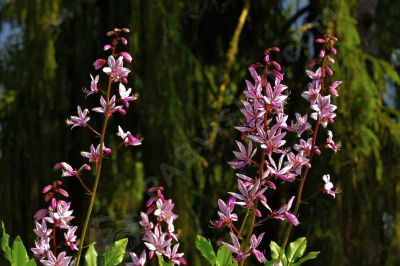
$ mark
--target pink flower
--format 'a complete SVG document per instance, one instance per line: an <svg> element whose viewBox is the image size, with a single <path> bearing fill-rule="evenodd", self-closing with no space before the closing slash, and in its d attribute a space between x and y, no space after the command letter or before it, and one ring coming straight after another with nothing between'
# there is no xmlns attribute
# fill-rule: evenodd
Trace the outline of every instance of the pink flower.
<svg viewBox="0 0 400 266"><path fill-rule="evenodd" d="M325 146L326 147L333 150L336 153L339 149L340 151L341 145L340 143L336 144L333 140L333 136L332 131L328 131L328 136Z"/></svg>
<svg viewBox="0 0 400 266"><path fill-rule="evenodd" d="M157 227L156 227L154 231L155 232L149 232L148 236L143 240L147 241L144 243L149 250L150 250L150 253L149 257L153 257L154 252L158 254L158 255L162 255L164 251L165 248L170 244L172 240L171 238L167 239L166 238L166 234L162 232L161 233L161 228Z"/></svg>
<svg viewBox="0 0 400 266"><path fill-rule="evenodd" d="M266 260L265 256L264 255L261 251L257 250L257 248L261 243L264 233L261 233L258 238L254 234L251 236L250 243L250 249L253 254L260 263L264 263Z"/></svg>
<svg viewBox="0 0 400 266"><path fill-rule="evenodd" d="M282 206L277 212L273 212L272 217L276 219L282 220L286 220L293 224L295 226L296 226L300 223L299 222L296 216L289 212L289 211L291 208L293 201L295 197L293 196L288 202L288 203Z"/></svg>
<svg viewBox="0 0 400 266"><path fill-rule="evenodd" d="M226 203L220 199L218 200L219 212L218 210L219 220L215 221L211 221L211 225L215 227L216 228L220 228L224 226L230 226L233 222L238 220L238 218L237 214L232 213L234 209L235 204L235 200L233 199L229 199L227 203Z"/></svg>
<svg viewBox="0 0 400 266"><path fill-rule="evenodd" d="M71 250L71 251L76 250L78 250L78 248L76 244L76 240L77 236L76 237L75 233L77 229L77 226L71 226L73 227L69 227L67 233L64 233L65 245L69 246Z"/></svg>
<svg viewBox="0 0 400 266"><path fill-rule="evenodd" d="M304 152L307 156L311 154L312 150L312 138L310 138L306 141L300 138L300 144L296 144L293 146L295 150L299 151L300 152ZM321 152L318 147L315 146L314 149L315 153L319 155Z"/></svg>
<svg viewBox="0 0 400 266"><path fill-rule="evenodd" d="M104 113L109 116L115 112L118 111L124 107L120 106L115 106L116 98L115 94L114 96L112 96L110 100L107 109L107 103L103 96L100 97L100 103L101 107L97 107L92 109L93 111L101 113Z"/></svg>
<svg viewBox="0 0 400 266"><path fill-rule="evenodd" d="M132 90L130 87L127 91L125 87L121 82L119 85L119 91L120 97L123 102L123 104L127 107L129 107L129 102L137 99L137 97L135 96L130 95Z"/></svg>
<svg viewBox="0 0 400 266"><path fill-rule="evenodd" d="M283 114L285 113L280 113L275 117L276 121L276 125L275 123L276 127L277 127L281 129L289 130L289 128L287 124L288 115Z"/></svg>
<svg viewBox="0 0 400 266"><path fill-rule="evenodd" d="M269 161L265 161L270 163L266 165L269 170L271 175L285 182L293 182L295 179L295 174L290 171L293 166L290 161L287 161L286 164L283 164L283 161L286 156L286 154L282 154L280 157L278 165L276 165L276 164L272 157L269 154Z"/></svg>
<svg viewBox="0 0 400 266"><path fill-rule="evenodd" d="M311 78L310 79L314 80L318 80L322 78L322 70L323 69L319 68L315 71L317 72L313 72L309 70L306 70L307 75Z"/></svg>
<svg viewBox="0 0 400 266"><path fill-rule="evenodd" d="M125 52L120 52L120 54L123 58L125 61L130 62L132 61L132 57L129 53Z"/></svg>
<svg viewBox="0 0 400 266"><path fill-rule="evenodd" d="M262 88L261 83L256 83L254 86L250 81L246 80L245 81L247 86L247 90L244 92L246 96L246 97L254 99L259 99L262 97L261 90Z"/></svg>
<svg viewBox="0 0 400 266"><path fill-rule="evenodd" d="M31 250L36 258L44 258L46 257L49 250L50 250L49 237L40 237L40 238L35 240L35 247L33 248L31 248Z"/></svg>
<svg viewBox="0 0 400 266"><path fill-rule="evenodd" d="M250 255L248 251L242 251L239 241L235 234L234 235L231 231L230 234L232 241L233 245L223 242L221 243L226 246L232 253L237 254L236 256L236 260L239 262L246 258Z"/></svg>
<svg viewBox="0 0 400 266"><path fill-rule="evenodd" d="M42 220L48 213L48 209L41 209L39 210L35 213L34 218L37 221ZM46 193L45 191L44 193ZM50 187L51 189L51 186Z"/></svg>
<svg viewBox="0 0 400 266"><path fill-rule="evenodd" d="M44 219L48 222L53 224L56 222L58 227L62 228L63 229L68 229L69 227L69 222L75 217L73 216L72 215L73 211L69 209L71 204L70 202L67 202L60 200L58 202L57 200L56 210L50 210L49 213L49 217L45 217Z"/></svg>
<svg viewBox="0 0 400 266"><path fill-rule="evenodd" d="M330 103L331 99L329 94L328 96L320 96L317 98L317 102L311 106L312 109L316 111L309 116L315 120L319 119L323 127L326 127L328 123L332 123L334 122L333 118L337 115L333 112L338 108Z"/></svg>
<svg viewBox="0 0 400 266"><path fill-rule="evenodd" d="M121 55L116 61L114 57L115 56L110 55L108 58L108 67L103 67L103 72L111 76L113 82L119 82L120 80L124 81L129 73L131 72L128 68L124 68L123 65L123 58Z"/></svg>
<svg viewBox="0 0 400 266"><path fill-rule="evenodd" d="M303 152L301 152L295 155L294 153L290 152L287 156L289 164L291 164L296 174L301 174L301 170L303 166L306 166L307 168L311 168L311 164L309 163L309 159L308 159L305 157Z"/></svg>
<svg viewBox="0 0 400 266"><path fill-rule="evenodd" d="M41 223L35 221L36 229L33 230L37 237L42 238L48 238L52 231L52 229L47 229L47 225L45 221L43 219Z"/></svg>
<svg viewBox="0 0 400 266"><path fill-rule="evenodd" d="M94 79L92 75L90 75L91 79L91 81L90 90L83 89L85 90L83 91L87 94L85 95L88 96L92 94L98 93L98 91L99 91L97 86L99 79L99 75L96 75L96 76Z"/></svg>
<svg viewBox="0 0 400 266"><path fill-rule="evenodd" d="M252 208L255 200L261 197L263 193L267 190L267 187L261 188L260 181L258 178L254 183L255 184L250 184L246 186L239 178L238 180L238 187L240 194L232 192L227 192L239 201L235 201L235 204L243 206L245 206L248 208Z"/></svg>
<svg viewBox="0 0 400 266"><path fill-rule="evenodd" d="M64 162L59 162L61 163L57 163L54 167L54 169L62 169L62 177L69 176L77 176L79 175L81 171L85 170L90 171L91 169L91 167L89 165L85 164L81 166L78 170L72 168L68 163Z"/></svg>
<svg viewBox="0 0 400 266"><path fill-rule="evenodd" d="M132 135L129 131L125 132L123 130L119 125L118 127L118 131L117 136L121 137L123 140L125 146L138 146L142 144L141 140L138 138Z"/></svg>
<svg viewBox="0 0 400 266"><path fill-rule="evenodd" d="M83 112L80 106L77 106L77 108L78 116L71 116L69 120L68 118L66 121L67 125L72 126L71 129L72 129L77 126L87 127L87 123L90 119L90 117L87 117L88 113L89 113L88 109L84 109L84 111Z"/></svg>
<svg viewBox="0 0 400 266"><path fill-rule="evenodd" d="M261 144L261 148L266 150L267 154L278 153L283 153L284 151L280 149L286 142L286 140L282 139L286 136L286 132L282 132L279 127L280 126L275 125L265 132L262 125L258 125L257 128L257 135L249 135L248 137L252 140Z"/></svg>
<svg viewBox="0 0 400 266"><path fill-rule="evenodd" d="M314 104L317 100L317 99L320 94L321 86L319 80L316 80L308 84L308 91L305 91L300 95L312 104Z"/></svg>
<svg viewBox="0 0 400 266"><path fill-rule="evenodd" d="M147 214L143 212L141 212L141 221L139 223L143 228L144 226L145 231L151 230L154 226L152 222L149 221L149 218Z"/></svg>
<svg viewBox="0 0 400 266"><path fill-rule="evenodd" d="M337 90L337 89L340 85L343 82L339 81L334 81L333 83L328 86L328 89L331 95L336 97L340 95L339 94Z"/></svg>
<svg viewBox="0 0 400 266"><path fill-rule="evenodd" d="M303 116L302 116L298 113L295 114L297 120L295 124L292 124L291 129L291 131L296 132L297 132L298 137L299 137L306 131L311 128L311 124L309 123L308 122L308 116L307 114Z"/></svg>
<svg viewBox="0 0 400 266"><path fill-rule="evenodd" d="M93 143L90 147L90 152L86 152L82 151L80 155L90 160L88 162L97 161L100 159L100 145L99 143L95 150ZM103 151L106 155L107 154L111 153L111 149L104 146L103 144Z"/></svg>
<svg viewBox="0 0 400 266"><path fill-rule="evenodd" d="M252 158L256 154L257 150L257 148L256 147L253 151L252 146L252 141L249 141L248 145L247 146L247 151L246 149L242 143L238 141L236 141L236 143L239 148L239 152L237 151L233 151L234 154L236 158L235 160L228 163L233 169L243 169L246 165L251 164Z"/></svg>
<svg viewBox="0 0 400 266"><path fill-rule="evenodd" d="M157 207L153 214L156 216L158 216L158 218L165 221L169 221L170 219L174 220L178 217L177 216L176 214L172 212L172 210L174 207L172 200L166 200L158 199L156 202L156 207Z"/></svg>
<svg viewBox="0 0 400 266"><path fill-rule="evenodd" d="M174 246L171 250L171 244L167 246L166 251L165 249L164 255L171 261L173 265L186 265L186 260L183 258L184 254L185 253L178 253L178 249L180 244L179 243L175 245Z"/></svg>
<svg viewBox="0 0 400 266"><path fill-rule="evenodd" d="M263 98L265 102L265 104L269 106L269 108L273 109L278 112L280 112L284 105L287 97L289 96L285 95L282 95L283 91L287 89L287 86L280 83L282 79L280 78L279 78L275 80L275 84L274 88L272 88L270 83L267 83L266 88L266 94Z"/></svg>
<svg viewBox="0 0 400 266"><path fill-rule="evenodd" d="M146 262L146 254L145 250L143 250L139 258L138 257L134 252L130 252L131 260L132 258L132 263L126 263L125 266L144 266Z"/></svg>
<svg viewBox="0 0 400 266"><path fill-rule="evenodd" d="M96 70L100 69L102 66L106 64L106 60L102 59L98 59L93 63L93 67L94 66Z"/></svg>
<svg viewBox="0 0 400 266"><path fill-rule="evenodd" d="M332 182L330 182L330 176L329 174L322 176L323 181L325 182L323 192L326 194L330 195L335 198L336 193L338 193L338 191L334 189L334 186Z"/></svg>
<svg viewBox="0 0 400 266"><path fill-rule="evenodd" d="M71 261L72 257L68 256L66 256L66 252L62 252L58 255L57 259L54 254L50 251L48 251L48 255L47 253L48 259L46 260L43 259L39 261L45 266L69 266Z"/></svg>

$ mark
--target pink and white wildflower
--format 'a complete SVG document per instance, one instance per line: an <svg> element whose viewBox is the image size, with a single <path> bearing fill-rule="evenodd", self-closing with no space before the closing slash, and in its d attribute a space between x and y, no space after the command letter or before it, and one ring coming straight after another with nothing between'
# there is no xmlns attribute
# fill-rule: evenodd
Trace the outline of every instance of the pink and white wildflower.
<svg viewBox="0 0 400 266"><path fill-rule="evenodd" d="M118 111L123 113L124 115L125 111L124 112L123 107L119 105L117 107L116 104L116 97L115 95L111 97L108 106L107 103L103 96L100 97L100 107L93 108L92 110L99 113L103 113L107 115L107 116L111 116L114 112Z"/></svg>
<svg viewBox="0 0 400 266"><path fill-rule="evenodd" d="M248 250L246 251L242 250L241 246L238 239L235 234L231 232L230 234L232 241L233 245L229 244L230 243L222 242L223 246L224 244L234 255L235 253L235 259L239 262L247 258L250 254Z"/></svg>
<svg viewBox="0 0 400 266"><path fill-rule="evenodd" d="M98 87L99 75L96 75L94 79L92 75L90 75L91 79L91 81L90 90L84 89L84 94L85 92L86 96L90 96L89 95L98 93L99 91Z"/></svg>
<svg viewBox="0 0 400 266"><path fill-rule="evenodd" d="M171 250L171 247L172 245L167 246L166 251L165 249L164 256L165 256L171 261L173 265L186 265L186 261L183 256L184 256L184 253L178 253L178 249L180 244L179 243L175 245L174 246Z"/></svg>
<svg viewBox="0 0 400 266"><path fill-rule="evenodd" d="M81 154L81 156L86 158L90 161L88 162L97 162L100 158L101 153L100 152L100 143L95 149L93 143L90 147L90 152L86 152L82 151ZM109 154L113 151L109 148L107 148L104 144L103 146L103 153L105 154Z"/></svg>
<svg viewBox="0 0 400 266"><path fill-rule="evenodd" d="M329 174L322 176L323 181L325 182L323 190L324 193L330 195L335 198L335 196L338 192L338 191L334 189L334 185L333 184L330 180L330 176Z"/></svg>
<svg viewBox="0 0 400 266"><path fill-rule="evenodd" d="M68 163L64 162L59 162L61 163L57 163L54 167L55 170L61 169L62 171L62 177L69 176L78 176L83 170L90 171L91 171L91 167L87 164L83 164L79 169L73 169Z"/></svg>
<svg viewBox="0 0 400 266"><path fill-rule="evenodd" d="M320 96L317 98L317 102L311 106L312 109L316 111L317 112L312 113L310 117L315 120L319 119L323 127L326 127L328 123L333 123L336 116L337 115L333 112L338 108L336 106L331 104L330 102L331 100L331 96L329 95L327 96Z"/></svg>
<svg viewBox="0 0 400 266"><path fill-rule="evenodd" d="M229 162L229 165L234 169L243 169L246 165L251 164L253 158L257 151L257 148L253 149L252 141L249 141L247 147L247 151L246 149L242 143L238 141L236 141L236 143L239 149L239 153L238 151L233 151L233 152L235 156L236 157L234 161Z"/></svg>
<svg viewBox="0 0 400 266"><path fill-rule="evenodd" d="M220 199L218 201L219 210L218 213L219 216L219 220L213 221L210 222L212 226L216 228L220 228L224 226L230 226L235 222L239 219L238 218L237 214L233 213L233 212L235 205L235 200L232 198L230 198L227 203Z"/></svg>
<svg viewBox="0 0 400 266"><path fill-rule="evenodd" d="M288 203L282 206L277 212L273 212L272 217L276 219L285 220L286 220L295 226L299 225L299 222L297 218L294 214L293 214L288 211L291 209L293 201L295 197L293 196L288 202Z"/></svg>
<svg viewBox="0 0 400 266"><path fill-rule="evenodd" d="M125 81L127 76L131 71L127 68L123 68L123 56L119 56L117 60L115 60L114 56L110 55L108 58L107 62L108 66L103 68L103 72L107 74L112 77L113 82Z"/></svg>
<svg viewBox="0 0 400 266"><path fill-rule="evenodd" d="M333 135L332 131L328 131L328 137L326 141L325 147L326 147L332 150L336 153L341 148L341 144L339 143L336 144L333 139Z"/></svg>
<svg viewBox="0 0 400 266"><path fill-rule="evenodd" d="M132 101L137 100L137 97L132 95L131 94L132 90L131 88L127 89L125 87L121 82L119 85L119 91L120 97L123 103L126 107L129 107L129 102Z"/></svg>
<svg viewBox="0 0 400 266"><path fill-rule="evenodd" d="M88 122L90 119L91 118L87 116L89 112L89 110L87 109L82 110L80 106L77 106L77 108L78 116L71 116L70 119L67 119L66 122L68 126L71 126L71 130L72 129L77 126L86 127Z"/></svg>
<svg viewBox="0 0 400 266"><path fill-rule="evenodd" d="M266 259L263 253L256 248L261 244L261 242L265 233L262 233L257 237L253 234L250 239L250 250L256 258L260 263L264 263L266 260Z"/></svg>
<svg viewBox="0 0 400 266"><path fill-rule="evenodd" d="M50 251L48 251L47 260L43 259L39 261L45 266L69 266L71 261L72 257L68 256L66 256L66 252L61 252L57 257Z"/></svg>
<svg viewBox="0 0 400 266"><path fill-rule="evenodd" d="M125 132L124 131L121 127L122 126L118 126L118 131L117 136L121 137L125 146L138 146L142 144L141 139L138 138L132 135L129 131Z"/></svg>
<svg viewBox="0 0 400 266"><path fill-rule="evenodd" d="M131 252L129 253L132 261L131 263L125 263L125 266L144 266L146 262L146 254L145 250L143 250L139 258L136 254L137 253Z"/></svg>

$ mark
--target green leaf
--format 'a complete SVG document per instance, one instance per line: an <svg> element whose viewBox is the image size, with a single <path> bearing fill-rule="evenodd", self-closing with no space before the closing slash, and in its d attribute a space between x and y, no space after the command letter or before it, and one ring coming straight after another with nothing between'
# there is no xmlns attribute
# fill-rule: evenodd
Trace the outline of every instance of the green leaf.
<svg viewBox="0 0 400 266"><path fill-rule="evenodd" d="M90 244L87 251L86 250L85 259L85 265L88 266L96 266L97 264L97 253L94 246L95 246L95 242Z"/></svg>
<svg viewBox="0 0 400 266"><path fill-rule="evenodd" d="M25 248L22 240L18 235L13 242L12 251L12 261L13 259L12 265L15 266L25 266L29 260L26 249Z"/></svg>
<svg viewBox="0 0 400 266"><path fill-rule="evenodd" d="M266 261L264 264L264 266L275 266L273 265L279 261L278 259L273 259L269 261Z"/></svg>
<svg viewBox="0 0 400 266"><path fill-rule="evenodd" d="M282 266L286 266L289 265L288 259L287 258L285 254L286 253L282 253L280 257L280 261L282 264Z"/></svg>
<svg viewBox="0 0 400 266"><path fill-rule="evenodd" d="M197 235L195 244L197 249L201 252L202 255L210 264L214 266L216 264L216 260L217 260L216 256L210 241L200 235Z"/></svg>
<svg viewBox="0 0 400 266"><path fill-rule="evenodd" d="M124 238L115 242L112 247L105 252L102 256L102 261L103 261L102 265L107 266L112 266L117 265L122 262L122 261L124 257L126 246L128 242L128 238Z"/></svg>
<svg viewBox="0 0 400 266"><path fill-rule="evenodd" d="M37 266L37 265L34 259L31 259L24 265L29 266Z"/></svg>
<svg viewBox="0 0 400 266"><path fill-rule="evenodd" d="M232 261L232 255L228 248L223 245L218 249L216 263L217 266L237 266L238 264Z"/></svg>
<svg viewBox="0 0 400 266"><path fill-rule="evenodd" d="M5 257L8 261L12 263L13 261L11 249L9 245L9 236L6 232L5 227L3 222L1 222L2 227L2 231L1 246L4 253Z"/></svg>
<svg viewBox="0 0 400 266"><path fill-rule="evenodd" d="M290 266L299 266L303 264L305 262L309 260L314 259L318 256L320 252L318 251L313 251L311 252L310 252L305 256L298 260L296 263L290 264Z"/></svg>
<svg viewBox="0 0 400 266"><path fill-rule="evenodd" d="M300 237L302 238L299 238L293 242L290 243L288 249L286 253L289 263L293 262L302 257L306 249L307 243L307 241L305 237Z"/></svg>
<svg viewBox="0 0 400 266"><path fill-rule="evenodd" d="M171 262L165 262L162 255L158 255L157 253L158 263L159 261L159 266L173 266Z"/></svg>
<svg viewBox="0 0 400 266"><path fill-rule="evenodd" d="M271 240L270 245L272 259L278 259L280 255L281 249L279 245L276 242L272 241Z"/></svg>

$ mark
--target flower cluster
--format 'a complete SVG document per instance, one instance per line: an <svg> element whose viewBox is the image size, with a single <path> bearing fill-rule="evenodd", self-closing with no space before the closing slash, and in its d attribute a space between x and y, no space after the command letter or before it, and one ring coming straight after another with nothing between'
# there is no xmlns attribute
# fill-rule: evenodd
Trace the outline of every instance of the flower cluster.
<svg viewBox="0 0 400 266"><path fill-rule="evenodd" d="M232 244L222 242L233 254L239 263L252 254L261 263L266 260L264 254L257 249L262 240L264 232L257 237L253 232L254 227L261 224L270 218L286 221L296 227L300 223L296 215L301 198L301 194L291 197L287 203L274 210L267 201L266 193L270 190L275 190L281 185L288 182L295 182L298 178L304 182L310 169L313 154L320 154L323 147L331 149L336 152L341 146L334 143L332 132L328 130L328 138L326 142L320 145L316 144L317 135L320 125L325 128L334 122L336 106L331 103L331 96L337 97L340 81L334 81L327 86L327 75L333 75L333 71L329 65L334 63L333 55L337 53L334 44L337 40L334 36L325 35L323 39L315 40L324 46L321 50L319 59L312 61L312 66L318 68L314 71L310 70L305 71L311 80L307 90L301 95L311 104L311 114L295 114L295 120L288 123L289 117L285 113L285 106L288 99L287 86L283 84L284 74L279 63L271 58L275 53L279 53L279 48L272 48L265 51L263 64L259 63L253 64L249 68L253 81L246 80L247 87L244 92L246 99L242 101L243 107L240 111L244 116L244 122L235 128L242 133L242 141L236 141L239 151L233 151L235 159L228 164L235 170L258 169L256 174L246 175L242 173L236 173L239 192L229 192L230 197L226 202L221 199L218 200L219 209L218 213L219 219L211 222L212 226L216 228L229 227ZM329 176L324 176L325 185L323 189L324 193L334 196L337 192L330 181ZM240 210L235 210L235 206L244 207L246 214L239 231L236 225L240 220L237 214ZM295 134L300 141L292 146L287 145L286 134ZM292 205L296 208L291 213ZM245 225L250 227L243 231ZM260 204L266 209L259 208ZM248 217L251 219L249 224Z"/></svg>
<svg viewBox="0 0 400 266"><path fill-rule="evenodd" d="M67 252L68 251L73 252L78 249L77 246L77 237L75 234L78 226L71 226L71 220L75 217L71 215L73 212L70 208L71 203L61 199L61 197L68 198L69 196L67 192L62 187L62 181L55 181L50 185L45 186L43 190L45 201L49 203L48 209L39 209L34 216L36 228L33 230L36 235L35 246L31 249L35 257L38 258L43 265L74 265L75 261L72 260L72 256L67 256ZM62 242L56 242L61 239L60 236L62 236ZM58 252L62 249L66 249L66 251Z"/></svg>
<svg viewBox="0 0 400 266"><path fill-rule="evenodd" d="M89 89L82 90L87 97L97 97L101 105L90 109L77 106L77 113L66 120L66 124L72 128L81 127L89 129L96 137L100 143L90 145L89 151L81 151L81 156L88 161L78 168L74 168L68 162L59 162L53 168L61 171L61 177L76 177L86 191L91 197L91 202L94 202L101 171L101 162L105 156L112 153L112 149L105 145L108 122L111 116L115 114L125 115L131 102L135 101L138 97L132 94L132 89L126 87L130 70L124 66L124 62L132 62L132 56L125 51L117 52L118 44L126 45L128 40L121 35L130 32L125 28L120 29L116 28L106 34L113 39L111 43L104 46L104 50L112 53L105 59L97 59L93 65L96 70L102 70L99 75L90 75L91 80ZM66 252L57 253L63 246L67 246L73 251L78 250L78 261L79 259L93 205L90 203L78 248L75 233L78 227L69 225L72 218L69 203L59 199L57 195L68 197L68 193L61 188L62 181L55 181L52 185L46 186L43 191L46 202L50 202L48 209L39 210L35 216L36 229L34 230L38 238L35 242L35 246L32 250L44 265L72 265L72 257L66 256ZM121 146L136 146L141 145L141 139L118 126L115 135L121 139ZM103 121L101 130L97 130L88 123L92 121L89 115L91 111L101 114ZM89 190L82 177L85 172L93 171L96 175L96 181L93 188ZM64 242L57 243L56 232L64 232ZM103 88L100 84L101 73L108 80L107 87ZM48 229L48 224L53 224L52 228Z"/></svg>
<svg viewBox="0 0 400 266"><path fill-rule="evenodd" d="M138 223L143 227L144 231L142 239L149 252L148 256L151 261L155 254L163 256L174 265L186 265L186 261L184 258L184 253L178 252L179 245L177 232L175 232L174 221L179 217L173 212L174 204L171 199L165 199L163 192L163 187L149 189L149 193L155 193L146 203L147 211L141 213L141 221ZM130 253L132 259L132 263L125 264L132 266L143 266L146 261L146 252L143 250L139 258L134 252ZM177 242L174 245L173 242Z"/></svg>

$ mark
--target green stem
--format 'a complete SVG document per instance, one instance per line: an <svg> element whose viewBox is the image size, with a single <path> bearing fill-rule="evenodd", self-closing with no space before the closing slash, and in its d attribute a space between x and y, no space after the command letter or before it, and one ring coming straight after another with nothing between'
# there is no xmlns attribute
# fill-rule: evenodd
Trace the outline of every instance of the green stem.
<svg viewBox="0 0 400 266"><path fill-rule="evenodd" d="M298 214L301 202L302 194L304 189L304 185L308 175L310 167L309 169L307 166L301 178L301 182L297 193L294 211L293 214L297 216ZM286 228L283 240L281 247L281 252L284 252L291 233L293 227L294 226L290 223L289 222ZM315 128L313 136L312 141L311 153L309 157L309 163L311 163L314 152L314 150L320 122L319 117L318 119Z"/></svg>
<svg viewBox="0 0 400 266"><path fill-rule="evenodd" d="M293 214L297 216L298 214L301 202L301 199L304 187L305 182L310 168L306 168L301 178L301 182L298 191L296 199L295 207L294 212ZM309 163L311 163L314 152L315 145L319 127L321 122L319 117L318 116L317 120L313 134L311 152L310 150L309 159ZM291 233L293 226L290 222L286 228L283 240L281 247L281 253L284 252ZM320 80L321 88L322 93L325 89L325 75L326 77L325 68L325 58L323 58L322 61L321 66L322 72L322 76Z"/></svg>
<svg viewBox="0 0 400 266"><path fill-rule="evenodd" d="M96 174L95 181L93 187L89 205L82 231L79 245L76 265L79 266L81 256L84 242L92 211L93 211L94 204L96 197L99 182L101 173L103 157L104 157L104 151L103 153L104 143L109 117L109 105L111 88L112 84L112 80L111 76L109 76L106 99L107 104L104 116L102 131L100 138L100 155L98 161L96 164ZM112 57L115 53L116 43L114 40L114 44L112 50Z"/></svg>
<svg viewBox="0 0 400 266"><path fill-rule="evenodd" d="M249 217L250 210L248 209L247 208L245 216L240 228L239 233L241 235L243 231L245 225L247 221L248 215Z"/></svg>

